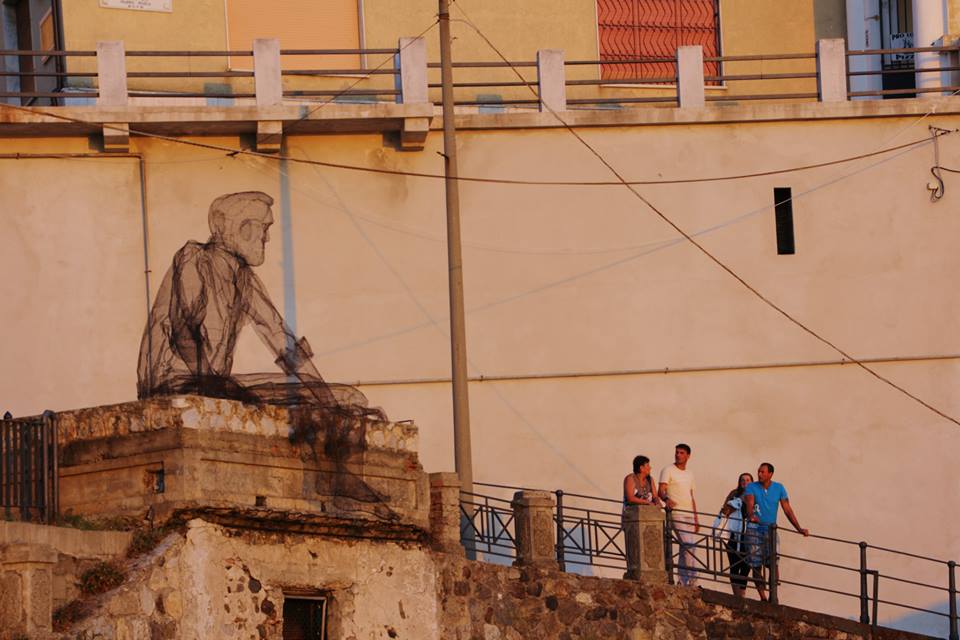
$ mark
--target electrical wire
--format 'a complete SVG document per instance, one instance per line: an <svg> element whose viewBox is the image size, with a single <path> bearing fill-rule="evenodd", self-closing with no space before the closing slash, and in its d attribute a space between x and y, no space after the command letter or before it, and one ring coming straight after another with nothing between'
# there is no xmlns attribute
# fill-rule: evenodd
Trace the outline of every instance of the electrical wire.
<svg viewBox="0 0 960 640"><path fill-rule="evenodd" d="M546 103L542 104L568 132L572 135L641 202L709 260L735 280L744 288L761 301L804 332L830 348L869 374L937 415L959 427L960 421L922 399L905 388L882 375L853 356L836 344L802 322L761 292L732 268L717 257L624 179L618 170L555 111ZM465 18L464 22L507 64L520 79L524 79L522 75L516 68L471 20L460 5L454 0L453 3ZM527 87L537 96L536 90L531 86Z"/></svg>

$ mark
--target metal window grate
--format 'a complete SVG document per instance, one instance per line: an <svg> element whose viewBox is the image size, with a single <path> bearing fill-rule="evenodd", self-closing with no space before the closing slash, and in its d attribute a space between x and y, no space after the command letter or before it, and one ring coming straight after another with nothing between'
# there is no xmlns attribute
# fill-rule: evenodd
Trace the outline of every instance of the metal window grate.
<svg viewBox="0 0 960 640"><path fill-rule="evenodd" d="M705 59L720 56L719 26L719 0L597 0L598 33L601 59L601 80L636 79L639 84L646 79L659 79L676 76L677 70L675 59L677 47L685 45L702 45ZM720 76L720 62L710 61L705 64L705 76Z"/></svg>

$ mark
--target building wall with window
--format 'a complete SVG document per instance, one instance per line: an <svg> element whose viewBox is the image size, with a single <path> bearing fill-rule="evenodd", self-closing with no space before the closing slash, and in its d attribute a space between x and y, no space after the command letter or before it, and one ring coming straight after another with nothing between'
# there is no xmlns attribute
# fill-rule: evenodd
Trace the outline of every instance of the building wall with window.
<svg viewBox="0 0 960 640"><path fill-rule="evenodd" d="M952 516L960 506L960 485L953 480L960 428L857 367L755 297L623 188L463 183L461 193L475 477L479 480L617 497L634 454L649 455L656 470L670 462L676 442L691 443L699 507L712 517L739 473L773 461L803 524L817 533L916 550L918 522L931 555L950 556L960 545ZM7 241L0 258L0 288L5 314L0 383L4 408L18 415L127 401L135 396L137 355L148 307L175 252L188 240L206 240L208 203L225 192L258 189L274 195L276 222L259 275L296 334L309 337L318 368L328 380L355 384L394 420L414 419L420 427L421 460L428 471L452 469L444 202L442 180L366 173L226 154L163 140L131 139L146 161L146 211L140 211L141 183L135 158L0 160L0 232ZM957 182L945 175L946 196L932 203L927 188L935 150L929 144L813 170L724 181L638 186L648 200L791 316L948 415L960 416L957 270ZM929 137L927 124L950 129L960 106L946 98L931 117L919 110L888 118L815 117L826 105L795 105L794 118L778 107L778 122L760 122L761 107L730 107L744 122L708 124L658 118L613 125L601 115L581 135L630 180L658 180L743 175L827 162ZM610 173L565 129L500 128L509 115L461 117L461 175L528 180L610 180ZM441 136L432 132L424 152L398 152L379 134L287 137L287 151L295 157L402 171L440 173ZM7 139L0 141L0 153L87 152L87 138ZM795 255L779 255L773 190L792 190ZM241 335L234 371L274 371L274 358L250 331ZM849 616L847 603L784 585L783 602ZM940 163L960 167L960 137L940 138ZM817 552L817 542L788 537L784 553ZM810 582L812 570L785 563L784 572ZM240 143L233 137L207 139L233 148ZM899 618L898 611L884 609L883 620ZM943 605L934 593L925 604Z"/></svg>
<svg viewBox="0 0 960 640"><path fill-rule="evenodd" d="M843 37L842 20L845 6L842 0L797 0L792 2L758 3L751 0L681 0L667 4L641 0L531 0L521 3L498 0L461 0L451 9L455 59L462 61L500 61L499 55L465 21L483 23L489 40L511 61L533 61L538 48L563 48L567 60L603 60L639 55L671 55L677 43L716 41L706 54L741 55L814 52L816 38ZM64 30L68 49L92 50L98 40L123 40L128 50L160 49L203 50L249 49L253 37L279 37L283 48L298 49L337 48L393 48L400 36L426 35L430 60L439 60L435 20L437 8L433 0L406 3L402 13L388 0L338 0L333 4L289 0L263 12L261 4L245 0L196 0L190 3L174 2L172 12L127 10L101 7L97 0L77 0L64 4ZM579 80L635 76L640 79L673 76L674 64L660 63L629 67L621 65L586 65L568 68L569 78ZM188 91L212 84L223 85L223 91L250 92L251 82L241 78L159 80L154 78L130 80L131 90ZM708 82L712 96L761 92L809 93L817 91L814 79L785 79L762 87L742 81ZM284 57L285 68L370 68L383 64L391 56ZM783 73L813 71L813 60L768 60L761 62L729 62L721 68L725 74ZM164 59L168 69L203 71L249 69L249 58L197 57ZM606 97L664 94L663 82L650 86L602 85L570 88L571 97L600 94ZM459 91L457 97L490 100L531 97L523 88L482 88ZM513 71L503 69L457 70L457 81L517 81ZM285 81L292 87L340 87L344 79L316 78ZM373 77L359 83L362 88L391 85L389 77ZM70 60L71 70L93 70L93 59ZM131 70L145 70L146 60L129 59ZM722 70L715 62L707 64L708 76ZM534 69L523 68L524 76L535 79ZM709 13L719 10L717 20Z"/></svg>

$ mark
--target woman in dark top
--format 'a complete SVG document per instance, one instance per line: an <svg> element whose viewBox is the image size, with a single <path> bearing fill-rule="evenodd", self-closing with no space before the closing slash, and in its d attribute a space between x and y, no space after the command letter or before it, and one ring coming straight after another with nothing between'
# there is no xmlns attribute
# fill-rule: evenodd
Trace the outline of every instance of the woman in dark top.
<svg viewBox="0 0 960 640"><path fill-rule="evenodd" d="M634 504L661 506L661 501L658 495L657 484L653 479L650 472L651 468L650 461L646 456L638 455L633 460L633 473L625 476L623 486L623 506Z"/></svg>

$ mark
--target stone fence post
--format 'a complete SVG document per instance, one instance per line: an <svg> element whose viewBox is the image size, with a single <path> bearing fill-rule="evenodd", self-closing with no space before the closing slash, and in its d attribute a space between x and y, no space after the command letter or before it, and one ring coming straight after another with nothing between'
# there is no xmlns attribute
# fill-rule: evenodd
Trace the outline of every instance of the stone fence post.
<svg viewBox="0 0 960 640"><path fill-rule="evenodd" d="M462 556L466 553L460 541L460 491L461 485L457 473L443 472L429 474L430 492L430 513L429 518L432 549Z"/></svg>
<svg viewBox="0 0 960 640"><path fill-rule="evenodd" d="M97 105L105 107L125 107L128 103L128 89L125 62L125 49L123 41L98 41L96 48L98 94ZM105 123L102 130L105 151L127 151L129 143L129 123Z"/></svg>
<svg viewBox="0 0 960 640"><path fill-rule="evenodd" d="M564 58L564 51L557 49L543 49L537 51L539 108L541 112L561 112L567 110Z"/></svg>
<svg viewBox="0 0 960 640"><path fill-rule="evenodd" d="M283 95L279 39L273 38L258 38L253 41L254 76L256 103L259 111L282 105ZM257 150L266 153L279 153L281 146L283 133L281 120L264 119L261 115L257 124Z"/></svg>
<svg viewBox="0 0 960 640"><path fill-rule="evenodd" d="M623 527L625 542L627 569L624 575L625 579L638 580L646 582L663 584L667 582L664 549L663 545L665 520L663 511L656 506L632 504L625 507L623 513Z"/></svg>
<svg viewBox="0 0 960 640"><path fill-rule="evenodd" d="M31 637L35 634L43 634L52 632L52 618L53 584L52 571L57 559L57 551L48 545L17 543L0 548L0 630Z"/></svg>
<svg viewBox="0 0 960 640"><path fill-rule="evenodd" d="M847 102L847 67L846 44L845 39L819 39L817 43L817 82L819 102Z"/></svg>
<svg viewBox="0 0 960 640"><path fill-rule="evenodd" d="M533 566L549 569L558 569L555 546L556 542L554 516L555 500L552 493L545 491L517 491L511 504L514 516L516 553L515 566Z"/></svg>
<svg viewBox="0 0 960 640"><path fill-rule="evenodd" d="M678 102L681 108L691 107L696 108L705 106L704 68L703 63L703 50L701 45L678 46L677 53L677 62L678 78L677 82Z"/></svg>

